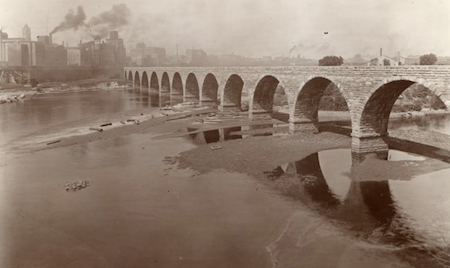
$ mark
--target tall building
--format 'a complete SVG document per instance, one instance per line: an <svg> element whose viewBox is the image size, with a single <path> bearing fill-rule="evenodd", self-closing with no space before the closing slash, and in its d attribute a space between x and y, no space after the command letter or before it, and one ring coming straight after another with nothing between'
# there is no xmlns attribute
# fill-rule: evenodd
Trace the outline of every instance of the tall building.
<svg viewBox="0 0 450 268"><path fill-rule="evenodd" d="M6 33L0 32L0 60L3 64L7 65L16 66L20 66L24 65L25 66L30 65L32 61L31 56L32 56L31 45L31 40L29 41L23 38L9 38ZM23 27L29 29L27 25L24 25L27 27Z"/></svg>
<svg viewBox="0 0 450 268"><path fill-rule="evenodd" d="M110 31L110 38L106 40L106 46L103 46L104 50L105 50L103 53L104 55L104 60L103 62L108 65L113 65L124 66L126 62L126 52L123 39L118 37L120 36L119 35L117 31ZM106 60L105 57L110 57L113 59L110 59Z"/></svg>
<svg viewBox="0 0 450 268"><path fill-rule="evenodd" d="M186 63L191 66L204 66L208 65L208 59L207 55L205 51L201 49L187 49L186 54L186 58L187 62Z"/></svg>
<svg viewBox="0 0 450 268"><path fill-rule="evenodd" d="M44 43L46 45L51 45L51 43L50 36L37 36L38 43L39 42Z"/></svg>
<svg viewBox="0 0 450 268"><path fill-rule="evenodd" d="M130 50L130 54L132 63L138 66L163 66L166 62L166 52L165 48L155 47L148 47L143 43L137 43L135 49Z"/></svg>
<svg viewBox="0 0 450 268"><path fill-rule="evenodd" d="M22 38L26 41L31 41L31 30L27 24L25 24L25 25L22 29Z"/></svg>

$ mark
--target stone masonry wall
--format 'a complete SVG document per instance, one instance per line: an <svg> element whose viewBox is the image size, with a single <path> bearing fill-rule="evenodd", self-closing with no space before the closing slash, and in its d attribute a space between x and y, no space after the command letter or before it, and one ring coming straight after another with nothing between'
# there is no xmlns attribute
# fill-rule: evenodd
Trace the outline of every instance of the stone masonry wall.
<svg viewBox="0 0 450 268"><path fill-rule="evenodd" d="M316 111L323 89L322 82L307 83L313 80L318 81L328 81L334 83L346 100L350 111L352 124L352 136L358 138L381 137L385 135L388 117L392 105L407 84L418 83L422 84L440 97L447 107L450 107L450 66L428 66L364 67L336 66L324 67L192 67L126 67L125 72L134 76L129 80L136 81L138 88L142 85L142 79L144 72L148 78L155 74L160 82L163 73L167 73L169 80L173 82L174 74L181 76L183 95L200 102L204 97L206 101L217 101L222 109L239 109L241 90L247 93L249 100L249 117L253 119L265 118L255 115L260 114L270 114L273 96L272 89L275 80L282 86L286 94L289 106L290 122L293 126L299 122L306 123L310 120L312 124L316 123ZM205 78L208 74L214 77L217 82L217 94L202 91L206 89L211 90L211 86L205 84ZM190 79L189 84L187 88L187 78L190 74L197 79ZM259 84L260 81L272 81L266 85ZM388 90L378 91L388 84ZM191 92L198 87L200 92ZM379 96L371 98L377 92ZM191 84L196 80L197 85ZM135 79L136 75L141 80ZM216 95L219 100L214 100Z"/></svg>

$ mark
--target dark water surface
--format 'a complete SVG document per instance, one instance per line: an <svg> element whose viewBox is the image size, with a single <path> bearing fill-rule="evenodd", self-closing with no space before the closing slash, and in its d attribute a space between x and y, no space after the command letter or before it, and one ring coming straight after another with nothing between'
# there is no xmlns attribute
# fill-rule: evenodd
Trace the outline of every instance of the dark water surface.
<svg viewBox="0 0 450 268"><path fill-rule="evenodd" d="M196 133L184 138L153 140L151 134L140 134L43 151L4 159L0 163L0 267L282 267L412 267L392 256L393 250L416 246L443 246L442 236L450 233L450 168L441 168L425 174L418 174L406 180L359 181L350 178L352 162L349 150L344 149L324 151L278 167L268 167L266 179L287 184L284 194L296 201L289 201L243 174L232 174L222 171L201 175L163 163L171 160L166 156L175 156L200 144L244 138L248 136L234 132L258 129L254 125ZM43 95L29 101L0 105L0 146L12 140L59 124L122 111L165 106L168 97L156 99L134 91L97 91L63 94ZM392 128L415 128L446 133L450 127L450 116L431 116L422 120L410 119L390 124ZM390 162L398 161L399 165L429 165L431 160L423 157L391 150ZM91 186L74 192L65 190L64 183L89 179Z"/></svg>
<svg viewBox="0 0 450 268"><path fill-rule="evenodd" d="M352 157L349 149L335 149L316 153L294 162L285 164L265 173L270 181L284 181L286 188L285 194L303 202L321 214L344 224L358 235L374 242L393 246L418 247L426 246L431 247L438 245L445 248L446 244L443 238L450 234L450 195L445 194L450 192L450 164L445 169L441 166L431 173L421 174L405 178L401 177L395 177L390 180L372 180L372 174L365 174L361 177L350 177L352 166ZM424 157L390 149L388 161L397 162L401 165L414 167L431 165L430 160Z"/></svg>

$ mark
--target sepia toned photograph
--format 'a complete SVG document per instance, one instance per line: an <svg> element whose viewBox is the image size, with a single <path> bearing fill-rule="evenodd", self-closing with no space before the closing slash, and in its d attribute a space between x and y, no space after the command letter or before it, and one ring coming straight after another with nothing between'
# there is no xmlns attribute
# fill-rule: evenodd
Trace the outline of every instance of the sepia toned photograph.
<svg viewBox="0 0 450 268"><path fill-rule="evenodd" d="M450 0L31 0L0 0L0 268L427 268L450 268Z"/></svg>

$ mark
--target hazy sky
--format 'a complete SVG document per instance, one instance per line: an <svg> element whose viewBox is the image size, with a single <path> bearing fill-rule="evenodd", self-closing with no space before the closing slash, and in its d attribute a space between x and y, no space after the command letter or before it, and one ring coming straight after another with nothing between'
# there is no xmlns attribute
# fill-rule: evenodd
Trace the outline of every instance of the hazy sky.
<svg viewBox="0 0 450 268"><path fill-rule="evenodd" d="M27 23L32 30L32 39L39 35L44 35L51 31L62 22L69 9L73 9L75 15L80 4L84 9L87 24L91 18L111 9L113 5L124 3L130 12L123 23L129 22L120 29L120 34L129 45L144 41L148 46L165 46L169 54L175 53L177 43L181 55L188 48L203 48L210 54L227 54L232 53L257 57L266 55L277 56L287 56L293 47L292 55L298 54L310 58L319 58L325 55L340 55L344 57L350 57L357 53L373 55L377 55L381 46L386 55L396 55L398 50L402 55L431 53L450 56L450 0L273 0L108 0L0 0L0 22L10 37L20 36L23 25ZM53 38L56 43L67 39L72 46L82 38L85 42L91 38L86 31L78 29L55 33Z"/></svg>

